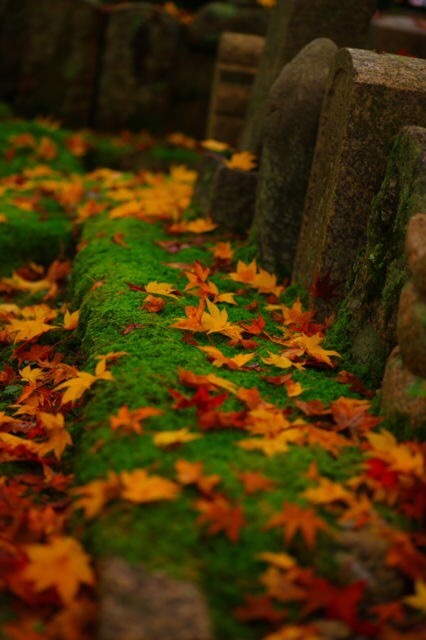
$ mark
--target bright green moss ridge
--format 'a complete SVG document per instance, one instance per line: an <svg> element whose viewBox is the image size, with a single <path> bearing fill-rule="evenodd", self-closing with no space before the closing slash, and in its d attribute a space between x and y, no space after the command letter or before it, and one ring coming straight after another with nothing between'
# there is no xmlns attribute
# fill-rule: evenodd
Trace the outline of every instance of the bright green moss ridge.
<svg viewBox="0 0 426 640"><path fill-rule="evenodd" d="M183 332L169 327L176 319L184 316L184 305L198 304L198 298L186 295L176 300L169 299L161 314L150 314L140 307L146 295L129 289L127 282L142 286L153 280L171 283L182 292L187 282L180 269L171 268L165 263L176 261L187 263L197 259L204 264L211 262L211 255L204 246L182 250L175 256L169 255L155 242L167 238L159 226L128 219L112 221L104 214L86 222L81 238L88 243L76 257L71 284L74 306L81 307L80 335L82 346L81 369L93 371L96 354L122 350L128 353L112 366L114 382L98 382L80 418L76 436L75 481L78 485L103 476L111 469L118 471L146 467L152 472L175 479L174 464L176 460L204 461L206 474L216 473L222 477L221 490L244 507L247 523L237 544L233 545L221 534L209 538L195 522L197 514L191 503L198 497L193 489L186 489L177 502L131 507L128 503L114 502L102 516L85 525L85 541L96 558L116 553L132 561L162 568L172 575L192 580L202 586L209 600L218 638L222 640L258 638L262 631L239 623L232 615L232 609L242 603L242 594L258 591L258 577L265 566L255 558L262 550L282 550L282 534L279 530L265 531L263 527L271 515L279 510L283 500L295 501L310 482L303 476L312 460L316 460L322 474L340 481L354 474L360 462L360 453L353 448L345 449L336 460L321 449L293 447L286 453L268 459L260 453L248 452L234 444L244 436L235 430L207 432L202 438L170 451L161 451L152 443L152 433L187 427L198 433L194 408L172 411L171 387L187 395L193 395L178 383L177 368L181 367L199 374L214 373L247 388L257 387L265 399L283 407L292 405L284 390L261 379L256 371L231 372L213 367L199 349L182 341ZM124 403L133 408L152 405L166 412L147 421L144 435L122 435L109 429L109 419ZM311 370L293 375L306 389L303 399L321 398L327 403L349 393L347 388L334 380L337 373ZM257 469L276 482L276 490L250 497L244 494L237 473ZM253 294L237 297L238 307L227 306L230 321L254 319L258 314L243 307L256 298L263 309L264 297ZM327 574L334 572L330 542L321 534L315 560L318 571ZM289 550L307 564L313 561L303 541L296 539ZM240 285L218 275L212 278L222 292L241 289ZM244 405L230 396L220 409L240 410ZM226 338L215 335L212 342L226 353L234 353L226 344ZM259 341L258 357L276 349L269 343ZM111 239L116 232L123 233L128 249L115 244ZM196 334L200 345L212 344L207 336ZM124 336L123 330L133 324L141 326ZM102 280L104 286L92 288ZM242 245L238 253L245 254Z"/></svg>

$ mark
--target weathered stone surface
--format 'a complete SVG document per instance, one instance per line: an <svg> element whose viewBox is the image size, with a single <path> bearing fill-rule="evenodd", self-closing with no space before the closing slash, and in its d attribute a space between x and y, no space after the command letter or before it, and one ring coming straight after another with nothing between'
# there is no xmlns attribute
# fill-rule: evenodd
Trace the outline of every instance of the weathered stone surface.
<svg viewBox="0 0 426 640"><path fill-rule="evenodd" d="M397 323L397 331L398 343L401 355L404 364L413 374L426 378L426 296L422 296L414 286L410 280L404 287L401 293L399 307Z"/></svg>
<svg viewBox="0 0 426 640"><path fill-rule="evenodd" d="M251 87L258 63L264 44L264 39L259 36L233 33L224 33L221 37L216 62L210 102L207 130L207 137L225 142L234 147L237 143L241 132L250 95Z"/></svg>
<svg viewBox="0 0 426 640"><path fill-rule="evenodd" d="M331 337L339 351L346 351L345 355L364 370L374 384L380 384L387 356L396 344L396 321L400 292L408 277L404 245L408 221L419 211L426 211L426 129L419 127L404 127L397 138L389 158L385 178L378 194L374 200L368 225L366 245L362 247L351 271L352 284L338 312L337 319L331 330ZM419 255L420 247L417 251L411 250L412 255Z"/></svg>
<svg viewBox="0 0 426 640"><path fill-rule="evenodd" d="M100 11L90 3L84 0L39 0L35 2L27 2L25 20L25 40L23 56L16 99L17 111L29 116L50 114L58 118L67 126L88 126L93 105L99 50L99 36L101 32L104 17Z"/></svg>
<svg viewBox="0 0 426 640"><path fill-rule="evenodd" d="M392 352L387 361L382 385L381 404L381 411L383 415L392 419L397 420L401 418L407 420L412 427L417 428L426 426L426 379L417 377L406 368L404 366L400 356L399 347L396 347Z"/></svg>
<svg viewBox="0 0 426 640"><path fill-rule="evenodd" d="M140 128L159 129L164 128L173 109L172 90L174 69L182 27L177 20L165 12L145 2L134 4L125 4L111 13L105 37L102 72L99 82L99 93L97 105L96 124L99 129L113 130L125 128Z"/></svg>
<svg viewBox="0 0 426 640"><path fill-rule="evenodd" d="M195 585L173 580L163 573L152 573L140 566L131 566L121 559L114 558L104 562L100 569L100 607L98 640L212 640L212 634L206 605L202 595Z"/></svg>
<svg viewBox="0 0 426 640"><path fill-rule="evenodd" d="M337 47L328 39L317 39L308 44L282 71L272 88L267 103L263 143L254 223L260 261L267 271L290 275L295 254L314 149L322 101L328 75Z"/></svg>
<svg viewBox="0 0 426 640"><path fill-rule="evenodd" d="M253 218L258 173L229 168L221 157L213 154L207 154L200 165L199 176L194 191L193 206L206 216L210 216L213 220L224 228L239 233L244 233L249 229Z"/></svg>
<svg viewBox="0 0 426 640"><path fill-rule="evenodd" d="M223 32L235 32L244 34L265 35L267 28L269 13L259 5L255 6L237 6L234 4L222 2L211 2L200 9L195 15L193 22L189 25L188 32L189 41L193 44L204 48L216 50L220 37Z"/></svg>
<svg viewBox="0 0 426 640"><path fill-rule="evenodd" d="M407 259L408 267L411 273L413 282L416 288L426 296L426 213L415 215L410 219L407 230L405 248ZM426 201L424 206L426 211Z"/></svg>
<svg viewBox="0 0 426 640"><path fill-rule="evenodd" d="M376 8L376 0L278 0L270 18L265 47L256 76L251 97L245 125L240 144L241 148L258 153L261 146L265 105L271 86L278 76L284 64L288 62L305 46L315 38L329 38L340 47L364 47L366 43L370 19Z"/></svg>
<svg viewBox="0 0 426 640"><path fill-rule="evenodd" d="M380 529L373 524L362 528L339 532L336 539L337 544L343 548L336 553L336 560L340 566L343 579L350 583L360 580L364 581L369 601L376 604L400 599L405 592L405 582L399 571L393 567L387 566L386 558L389 547L389 541L380 533Z"/></svg>
<svg viewBox="0 0 426 640"><path fill-rule="evenodd" d="M324 100L293 274L293 281L309 285L316 277L330 279L337 295L324 311L332 311L343 297L353 264L361 247L365 242L372 198L378 192L385 173L386 162L396 135L401 127L408 124L426 126L426 62L422 60L352 49L341 49L335 58Z"/></svg>
<svg viewBox="0 0 426 640"><path fill-rule="evenodd" d="M371 45L373 49L390 53L404 52L417 57L426 58L426 31L423 25L421 26L419 17L411 15L391 15L379 14L373 18L371 25Z"/></svg>

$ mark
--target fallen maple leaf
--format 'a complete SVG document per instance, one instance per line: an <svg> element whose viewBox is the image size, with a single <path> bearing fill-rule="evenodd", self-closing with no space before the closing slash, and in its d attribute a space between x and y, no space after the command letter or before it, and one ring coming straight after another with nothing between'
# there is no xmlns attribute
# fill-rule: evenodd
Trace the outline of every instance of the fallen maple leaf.
<svg viewBox="0 0 426 640"><path fill-rule="evenodd" d="M284 538L287 546L292 541L296 533L300 532L309 547L314 548L316 536L318 530L328 531L328 527L324 520L318 517L317 513L312 508L305 508L289 502L284 502L282 512L271 519L266 525L266 529L284 526Z"/></svg>
<svg viewBox="0 0 426 640"><path fill-rule="evenodd" d="M322 362L333 368L334 365L328 356L341 357L339 353L333 350L329 350L323 349L320 345L324 338L321 334L318 333L311 336L306 335L301 333L296 335L285 343L289 346L295 346L300 347L312 358L317 361Z"/></svg>
<svg viewBox="0 0 426 640"><path fill-rule="evenodd" d="M36 414L41 425L46 431L48 438L47 442L44 442L39 445L39 451L41 456L43 456L50 451L53 451L57 459L60 459L66 447L72 444L72 439L70 433L65 428L65 423L63 413L51 414L43 412Z"/></svg>
<svg viewBox="0 0 426 640"><path fill-rule="evenodd" d="M154 435L153 440L154 444L159 447L165 447L165 448L192 441L203 437L199 434L191 433L187 428L183 428L178 430L160 432Z"/></svg>
<svg viewBox="0 0 426 640"><path fill-rule="evenodd" d="M150 313L158 313L164 308L166 304L166 300L149 294L145 299L144 303L140 306L145 309Z"/></svg>
<svg viewBox="0 0 426 640"><path fill-rule="evenodd" d="M220 350L214 347L197 347L201 350L208 354L209 358L214 366L219 367L225 366L230 369L235 370L239 369L247 364L251 360L255 357L255 353L239 354L233 357L228 357L223 354Z"/></svg>
<svg viewBox="0 0 426 640"><path fill-rule="evenodd" d="M233 154L230 159L226 163L229 168L242 170L245 171L250 171L255 168L257 163L256 156L250 152L246 151L242 151Z"/></svg>
<svg viewBox="0 0 426 640"><path fill-rule="evenodd" d="M160 283L156 281L152 281L145 286L145 291L150 294L160 295L177 299L179 293L174 287L174 286L168 283Z"/></svg>
<svg viewBox="0 0 426 640"><path fill-rule="evenodd" d="M240 505L233 505L225 496L216 493L211 499L200 499L195 502L195 507L200 513L197 519L197 524L207 524L207 534L214 535L220 532L224 532L227 537L231 542L235 543L239 540L241 528L245 525L245 520L243 510Z"/></svg>
<svg viewBox="0 0 426 640"><path fill-rule="evenodd" d="M76 539L71 537L58 536L43 544L29 544L24 546L24 550L28 558L29 563L22 571L22 579L32 581L35 591L43 591L53 587L66 605L70 604L76 596L81 584L94 585L94 575L90 565L90 559Z"/></svg>
<svg viewBox="0 0 426 640"><path fill-rule="evenodd" d="M306 489L301 495L311 502L318 504L328 504L334 502L344 502L346 503L351 502L352 498L350 492L337 482L333 482L327 478L321 478L319 482L318 486Z"/></svg>
<svg viewBox="0 0 426 640"><path fill-rule="evenodd" d="M121 488L119 476L113 471L108 471L107 478L94 480L84 485L74 488L72 492L77 498L73 505L73 509L83 509L86 518L90 519L100 514L108 502L119 497Z"/></svg>
<svg viewBox="0 0 426 640"><path fill-rule="evenodd" d="M259 472L255 471L242 472L237 476L243 485L245 493L248 495L252 495L262 491L266 491L270 490L274 488L275 484L272 480L266 477Z"/></svg>
<svg viewBox="0 0 426 640"><path fill-rule="evenodd" d="M180 491L179 485L174 482L160 476L152 475L148 475L147 471L143 469L137 469L130 472L125 471L121 472L120 477L122 485L121 498L138 504L162 500L176 500Z"/></svg>
<svg viewBox="0 0 426 640"><path fill-rule="evenodd" d="M119 408L117 415L111 416L110 419L110 426L113 431L120 429L126 432L133 432L141 435L143 432L141 423L149 417L161 415L165 412L155 407L144 407L132 410L129 410L128 405L124 405Z"/></svg>

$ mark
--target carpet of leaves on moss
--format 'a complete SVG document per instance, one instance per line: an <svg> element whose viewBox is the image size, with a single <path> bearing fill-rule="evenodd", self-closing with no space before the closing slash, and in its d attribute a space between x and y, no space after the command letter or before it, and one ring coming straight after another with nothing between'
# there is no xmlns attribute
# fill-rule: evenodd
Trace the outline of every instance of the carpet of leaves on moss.
<svg viewBox="0 0 426 640"><path fill-rule="evenodd" d="M3 250L0 315L1 368L0 457L2 472L0 483L2 631L6 639L92 638L96 624L96 561L112 553L200 584L209 602L218 638L230 639L311 640L330 637L332 623L343 633L387 639L421 638L426 607L425 556L425 446L414 439L401 442L372 411L373 393L345 369L336 352L323 347L328 323L318 323L313 312L300 303L304 293L286 285L258 266L245 239L223 235L207 217L199 217L189 208L196 173L180 165L163 174L144 170L132 175L103 167L84 173L84 158L97 143L89 133L68 133L46 122L1 122L0 242ZM345 566L335 560L342 533L350 532L384 545L383 565L402 579L403 590L396 599L374 593L373 579L354 553ZM168 141L169 146L202 150L201 145L178 134ZM141 146L140 137L109 140L111 147ZM231 157L230 163L244 164L252 159Z"/></svg>

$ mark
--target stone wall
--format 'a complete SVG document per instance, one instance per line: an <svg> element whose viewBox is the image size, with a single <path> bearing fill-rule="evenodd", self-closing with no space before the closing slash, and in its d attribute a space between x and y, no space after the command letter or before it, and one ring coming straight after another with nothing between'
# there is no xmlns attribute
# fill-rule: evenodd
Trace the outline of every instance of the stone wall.
<svg viewBox="0 0 426 640"><path fill-rule="evenodd" d="M70 127L92 127L109 130L142 129L165 131L181 130L190 135L204 138L217 48L221 33L225 31L262 35L266 32L269 11L255 2L205 2L193 15L184 9L166 9L157 2L129 2L110 5L93 0L0 0L0 100L7 102L17 113L27 116L52 116Z"/></svg>

